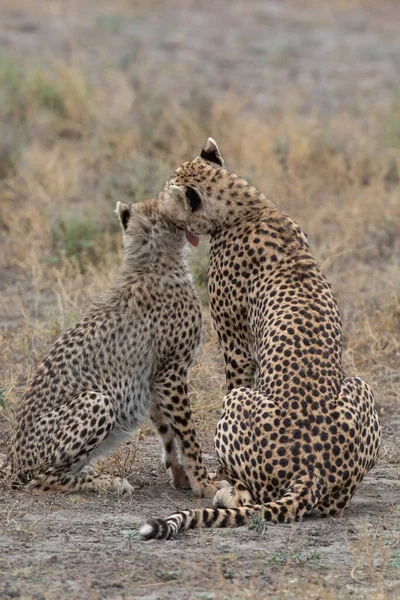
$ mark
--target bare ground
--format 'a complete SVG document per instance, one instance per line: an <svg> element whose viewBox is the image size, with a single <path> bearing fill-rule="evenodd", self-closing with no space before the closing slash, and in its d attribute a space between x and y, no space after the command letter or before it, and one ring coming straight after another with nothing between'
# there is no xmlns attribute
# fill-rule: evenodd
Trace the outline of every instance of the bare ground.
<svg viewBox="0 0 400 600"><path fill-rule="evenodd" d="M175 509L201 505L190 493L172 490L160 465L158 442L146 429L133 443L137 451L130 479L135 486L133 497L61 495L37 495L0 489L0 598L58 599L139 598L201 599L318 598L400 598L400 457L399 453L400 419L395 415L399 400L397 367L382 366L383 355L356 344L354 333L352 347L347 356L348 365L359 355L373 356L362 374L372 379L377 389L384 433L380 462L364 481L341 519L325 520L310 518L292 526L280 525L265 528L191 532L170 543L139 543L136 528L148 516L165 516ZM110 64L127 74L132 90L114 73L108 84L118 95L107 108L109 116L121 112L130 125L129 98L153 82L178 102L189 102L199 90L210 97L240 92L246 95L246 108L263 116L285 104L295 103L300 115L319 111L327 115L343 110L362 123L367 110L386 110L392 102L400 76L399 5L395 2L321 2L319 7L304 1L232 2L42 2L3 0L0 6L0 52L21 61L28 55L46 61L79 61L95 85L98 74ZM23 364L16 376L19 395L29 371L56 331L30 337L29 322L43 323L52 315L51 308L59 299L50 284L10 257L5 237L0 242L5 258L0 268L1 353L11 364ZM380 243L382 251L357 257L361 283L358 287L343 279L344 262L329 263L323 237L311 232L329 279L334 282L348 333L357 307L352 302L354 293L366 295L366 312L378 304L379 292L367 299L372 276L381 288L396 289L396 228L392 225L371 240L374 250ZM213 399L210 422L201 411L197 414L207 461L212 464L212 434L217 413ZM222 400L220 357L207 372L207 377L216 377ZM0 438L0 453L5 451L6 437ZM324 234L338 236L334 225ZM13 341L26 335L26 343L19 345ZM12 357L4 345L14 342ZM375 329L370 343L378 348ZM41 346L36 348L33 340L40 338Z"/></svg>
<svg viewBox="0 0 400 600"><path fill-rule="evenodd" d="M151 436L140 444L132 482L137 487L132 497L61 495L39 495L1 490L0 597L57 598L180 598L323 598L324 592L328 598L399 598L400 574L398 566L398 527L400 488L399 465L391 463L400 433L400 423L398 419L384 426L383 456L373 471L364 481L341 519L321 519L310 517L298 524L269 526L264 530L237 529L191 532L174 541L141 543L137 538L137 527L146 517L169 514L177 508L200 506L191 493L172 490L158 460L159 447ZM210 502L202 501L200 505L207 506Z"/></svg>

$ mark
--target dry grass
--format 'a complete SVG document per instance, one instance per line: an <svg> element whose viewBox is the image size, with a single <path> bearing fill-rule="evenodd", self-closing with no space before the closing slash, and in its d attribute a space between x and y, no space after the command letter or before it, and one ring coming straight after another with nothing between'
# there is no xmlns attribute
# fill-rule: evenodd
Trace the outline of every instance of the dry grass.
<svg viewBox="0 0 400 600"><path fill-rule="evenodd" d="M123 72L114 71L112 77L131 100L129 111L110 114L109 75L90 90L87 73L60 63L50 71L3 61L0 68L2 127L0 208L2 271L8 285L0 301L0 309L4 316L1 387L8 390L18 374L21 384L51 341L80 315L93 295L105 289L113 278L120 262L120 235L112 211L116 200L136 201L157 192L170 170L183 160L195 156L207 134L212 133L220 143L228 165L249 178L304 227L316 256L332 283L342 311L346 344L345 359L349 373L363 375L374 385L379 405L394 410L400 394L399 355L399 232L400 214L399 189L400 141L392 124L399 121L399 105L396 98L390 114L369 114L359 123L339 114L329 120L317 115L301 119L294 110L285 108L265 122L246 114L246 100L227 95L213 102L199 98L198 104L190 107L169 104L167 99L151 104L146 89L135 96ZM222 394L220 376L213 378L217 350L195 368L195 405L214 408ZM207 248L205 241L199 251L191 251L190 261L205 303ZM207 409L201 408L202 420Z"/></svg>

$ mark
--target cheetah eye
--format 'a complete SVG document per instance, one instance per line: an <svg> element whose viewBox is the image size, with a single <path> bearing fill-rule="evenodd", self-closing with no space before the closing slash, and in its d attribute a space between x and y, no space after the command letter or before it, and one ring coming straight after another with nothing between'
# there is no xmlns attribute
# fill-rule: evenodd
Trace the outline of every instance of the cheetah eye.
<svg viewBox="0 0 400 600"><path fill-rule="evenodd" d="M201 198L196 189L192 187L186 185L185 190L185 194L192 212L198 211L201 208L202 202Z"/></svg>

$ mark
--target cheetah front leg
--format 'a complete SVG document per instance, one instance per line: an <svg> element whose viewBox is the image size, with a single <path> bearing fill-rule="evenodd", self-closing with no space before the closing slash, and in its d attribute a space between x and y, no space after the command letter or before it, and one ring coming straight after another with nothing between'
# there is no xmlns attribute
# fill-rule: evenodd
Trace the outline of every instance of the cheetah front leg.
<svg viewBox="0 0 400 600"><path fill-rule="evenodd" d="M154 385L154 397L156 402L175 435L180 447L182 465L188 477L193 491L201 497L212 498L217 491L217 487L209 483L206 469L203 463L200 447L195 430L192 425L190 404L188 396L187 375L187 369L179 366L169 370L159 377Z"/></svg>
<svg viewBox="0 0 400 600"><path fill-rule="evenodd" d="M178 455L174 431L170 423L165 416L159 406L154 406L151 413L151 420L163 444L164 449L163 456L163 460L166 470L170 470L171 474L171 480L172 484L175 489L190 489L191 485L189 479L186 474L184 468L180 462Z"/></svg>
<svg viewBox="0 0 400 600"><path fill-rule="evenodd" d="M239 337L233 334L226 339L224 332L223 330L219 339L224 355L226 382L228 392L239 387L253 388L255 383L255 379L257 371L257 364L250 352Z"/></svg>

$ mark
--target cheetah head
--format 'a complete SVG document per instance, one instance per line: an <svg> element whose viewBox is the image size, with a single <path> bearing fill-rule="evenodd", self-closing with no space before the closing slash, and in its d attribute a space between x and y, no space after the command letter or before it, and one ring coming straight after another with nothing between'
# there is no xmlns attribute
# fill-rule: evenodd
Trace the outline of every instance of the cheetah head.
<svg viewBox="0 0 400 600"><path fill-rule="evenodd" d="M226 220L230 211L230 203L223 198L225 188L229 180L234 179L236 176L225 169L223 160L214 138L209 137L199 156L195 160L183 163L171 176L158 196L160 207L175 223L179 227L185 231L187 240L196 247L199 241L198 236L202 234L214 234Z"/></svg>
<svg viewBox="0 0 400 600"><path fill-rule="evenodd" d="M123 234L123 242L125 254L138 260L140 259L151 260L153 255L172 253L183 249L186 240L183 232L169 219L167 215L161 213L158 205L156 199L150 199L139 203L133 204L130 206L121 202L117 202L116 213L119 218Z"/></svg>
<svg viewBox="0 0 400 600"><path fill-rule="evenodd" d="M191 162L183 163L171 176L158 196L160 207L174 222L178 227L186 232L186 239L194 245L198 245L198 236L202 234L209 234L214 235L240 221L248 219L256 212L272 206L265 196L246 181L234 173L226 169L217 145L214 139L209 137L199 156Z"/></svg>

